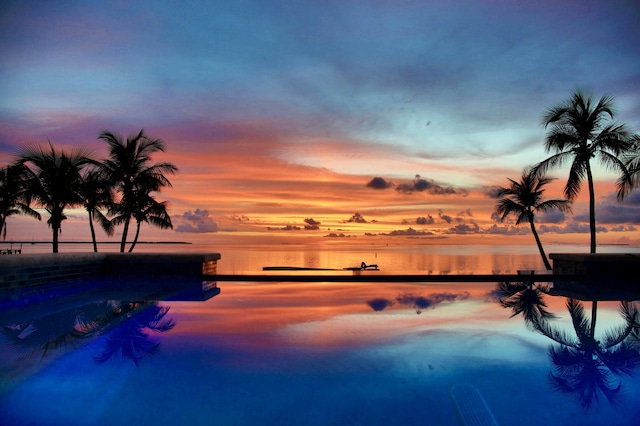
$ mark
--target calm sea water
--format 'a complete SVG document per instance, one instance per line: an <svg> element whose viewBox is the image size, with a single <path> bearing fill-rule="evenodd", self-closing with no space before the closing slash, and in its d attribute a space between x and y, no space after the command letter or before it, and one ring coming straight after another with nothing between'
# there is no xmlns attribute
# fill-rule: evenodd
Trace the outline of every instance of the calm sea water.
<svg viewBox="0 0 640 426"><path fill-rule="evenodd" d="M409 284L405 283L298 283L218 282L220 292L199 289L179 295L99 287L104 283L92 282L86 288L53 293L18 308L5 304L0 314L1 424L84 424L361 425L397 424L460 425L472 411L501 425L632 424L640 418L640 383L630 347L615 346L599 355L577 350L560 369L550 357L562 346L527 326L521 316L515 316L492 297L498 283ZM261 273L262 266L295 266L337 268L377 263L383 273L513 273L520 269L542 269L535 247L433 246L411 247L264 247L224 247L218 269L222 273ZM596 340L604 341L609 334L620 333L625 323L616 300L597 304ZM573 342L580 342L564 298L543 295L549 311L558 317L550 322L554 330ZM553 386L552 375L574 385L561 390ZM582 302L586 316L591 316L592 302ZM188 247L194 251L212 251L213 247ZM585 251L565 246L563 251ZM584 390L594 389L593 398Z"/></svg>

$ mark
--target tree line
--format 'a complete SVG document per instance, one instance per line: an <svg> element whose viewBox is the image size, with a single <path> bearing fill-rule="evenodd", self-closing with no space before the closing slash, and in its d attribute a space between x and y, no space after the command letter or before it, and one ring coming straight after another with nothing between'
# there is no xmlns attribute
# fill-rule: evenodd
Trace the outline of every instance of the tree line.
<svg viewBox="0 0 640 426"><path fill-rule="evenodd" d="M67 219L64 211L70 208L84 207L88 214L93 248L97 253L97 246L94 221L111 237L117 226L123 226L119 252L125 251L131 224L135 220L135 236L127 251L132 252L138 240L141 224L145 222L162 229L172 229L171 218L167 211L168 203L157 201L154 194L172 185L166 175L177 173L177 167L167 162L152 163L152 154L165 151L167 145L160 139L149 137L141 130L136 134L128 136L125 142L119 134L104 130L97 137L108 145L108 157L98 160L85 148L79 148L69 151L56 150L49 140L47 148L37 144L26 145L18 152L14 161L0 170L0 232L5 240L8 216L22 214L41 220L41 214L33 208L42 208L49 214L48 225L52 231L52 251L58 253L58 239L63 221Z"/></svg>
<svg viewBox="0 0 640 426"><path fill-rule="evenodd" d="M511 186L500 188L496 210L503 220L510 215L517 216L516 225L529 222L545 266L548 270L552 269L534 225L535 213L556 210L567 212L571 210L571 204L577 197L586 178L589 196L590 253L596 253L596 223L594 183L592 171L592 161L598 161L609 170L616 172L618 176L616 184L618 201L622 201L627 194L640 184L640 135L632 133L625 124L615 123L614 97L605 94L596 102L593 96L580 89L576 89L570 98L548 109L541 122L548 131L545 140L545 151L553 153L550 157L533 166L525 168L519 181L509 179ZM554 179L545 176L547 171L561 166L570 162L570 170L564 190L564 200L542 200L546 185Z"/></svg>

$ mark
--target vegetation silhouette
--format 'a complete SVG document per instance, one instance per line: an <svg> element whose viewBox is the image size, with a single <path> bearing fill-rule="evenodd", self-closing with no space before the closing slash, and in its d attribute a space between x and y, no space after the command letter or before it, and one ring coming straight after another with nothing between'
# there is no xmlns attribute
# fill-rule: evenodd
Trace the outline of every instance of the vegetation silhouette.
<svg viewBox="0 0 640 426"><path fill-rule="evenodd" d="M7 222L7 218L11 216L20 214L30 216L40 221L42 216L25 201L24 194L28 177L28 173L24 165L18 164L16 165L9 165L0 169L0 230L3 240L6 240Z"/></svg>
<svg viewBox="0 0 640 426"><path fill-rule="evenodd" d="M545 190L544 188L552 179L538 174L530 168L524 168L520 181L518 182L509 178L511 185L507 188L500 188L498 192L499 201L496 206L496 210L501 217L502 222L508 216L513 215L517 216L516 226L526 221L529 223L541 256L547 270L552 270L551 265L545 253L534 223L536 211L546 212L554 210L559 210L563 212L571 211L571 206L569 201L565 200L552 200L542 201L542 197Z"/></svg>
<svg viewBox="0 0 640 426"><path fill-rule="evenodd" d="M628 171L628 179L624 179L624 177L618 180L617 184L619 197L622 198L628 194L634 187L640 186L640 135L634 135L631 140L632 146L630 152L626 153L623 158Z"/></svg>
<svg viewBox="0 0 640 426"><path fill-rule="evenodd" d="M54 351L69 347L74 348L86 344L88 338L94 336L96 331L96 324L91 318L87 319L88 313L84 307L75 307L50 314L42 316L18 324L2 327L2 334L16 347L23 351L21 356L27 358L39 355L41 359Z"/></svg>
<svg viewBox="0 0 640 426"><path fill-rule="evenodd" d="M104 337L104 348L93 358L99 362L105 362L119 353L125 358L130 358L137 366L145 355L154 354L158 351L160 343L152 340L150 332L167 332L175 326L173 319L166 317L170 306L160 306L154 301L100 301L70 308L55 313L42 316L16 324L3 327L0 331L13 346L21 350L21 357L27 358L38 356L42 359L54 351L84 346L93 338Z"/></svg>
<svg viewBox="0 0 640 426"><path fill-rule="evenodd" d="M544 296L548 291L547 287L535 288L532 283L523 282L514 284L500 283L495 292L499 297L499 301L503 307L512 309L512 317L522 314L526 326L547 337L557 344L550 346L548 352L553 370L549 377L552 387L557 391L573 396L584 409L588 409L603 396L611 405L619 402L622 383L621 376L631 376L640 365L640 317L637 307L631 302L621 301L619 311L623 319L623 324L604 333L600 339L596 339L595 333L596 317L587 318L582 302L572 298L567 298L566 307L570 316L575 335L571 336L563 330L552 325L556 316L548 312Z"/></svg>
<svg viewBox="0 0 640 426"><path fill-rule="evenodd" d="M548 321L540 320L534 324L537 331L558 343L559 347L550 347L549 354L555 373L550 373L550 380L556 390L575 396L582 407L587 409L603 395L612 404L617 404L622 383L614 377L631 376L640 363L640 353L637 346L629 338L634 329L638 326L638 311L632 303L620 301L620 312L626 323L608 331L598 341L595 337L595 321L591 321L586 317L582 303L578 300L569 298L566 303L576 336L572 337L563 331L553 327Z"/></svg>
<svg viewBox="0 0 640 426"><path fill-rule="evenodd" d="M114 317L110 322L115 322L104 335L104 347L100 354L93 358L99 362L105 362L119 354L124 358L130 358L137 366L145 356L156 354L160 346L160 342L154 342L151 338L151 333L166 332L170 330L176 325L172 319L166 317L170 307L166 306L160 306L155 302L129 302L123 304L113 311Z"/></svg>
<svg viewBox="0 0 640 426"><path fill-rule="evenodd" d="M142 222L145 222L155 226L161 229L172 229L172 223L169 215L167 211L168 202L157 202L150 193L141 189L136 195L135 204L135 208L133 211L133 216L136 221L136 233L128 251L132 252L138 240L139 235Z"/></svg>
<svg viewBox="0 0 640 426"><path fill-rule="evenodd" d="M511 309L512 313L511 317L522 315L526 325L531 328L535 328L534 324L541 318L548 319L552 319L556 316L548 311L546 302L544 300L544 295L549 293L549 288L545 283L522 282L502 282L498 284L494 293L497 297L500 304L505 308Z"/></svg>
<svg viewBox="0 0 640 426"><path fill-rule="evenodd" d="M81 193L84 201L83 205L88 214L92 242L94 252L98 251L95 231L93 223L96 221L109 237L114 234L114 225L102 211L102 209L111 207L113 202L112 185L105 178L98 168L88 170L84 173L81 185Z"/></svg>
<svg viewBox="0 0 640 426"><path fill-rule="evenodd" d="M87 166L95 163L86 150L80 148L67 153L63 151L57 152L49 141L49 147L48 151L37 145L27 146L20 152L18 163L25 166L26 174L25 186L22 194L26 204L30 205L32 201L46 210L50 216L47 222L52 231L52 249L54 253L58 253L58 241L62 222L67 219L65 209L79 206L83 204L81 170Z"/></svg>
<svg viewBox="0 0 640 426"><path fill-rule="evenodd" d="M165 187L171 187L171 183L164 174L174 174L178 169L173 164L165 162L150 164L152 153L165 152L165 143L160 139L150 138L144 134L144 130L140 130L139 134L129 135L125 143L120 135L107 131L101 132L98 138L106 142L109 150L109 157L102 162L101 168L107 181L111 183L120 197L111 207L109 213L114 217L110 220L116 225L123 224L123 230L120 251L124 252L131 219L135 218L139 226L141 222L145 221L153 225L168 228L172 227L165 208L154 204L149 194Z"/></svg>
<svg viewBox="0 0 640 426"><path fill-rule="evenodd" d="M132 252L139 238L141 224L145 222L162 229L172 229L172 222L167 210L168 202L158 202L152 194L172 185L164 174L173 174L178 170L173 164L166 162L151 164L151 154L166 150L163 140L148 138L141 129L138 134L129 136L125 144L119 135L105 131L98 136L109 145L109 158L99 161L93 158L87 150L80 148L68 152L56 150L49 140L48 150L35 144L24 147L18 154L14 163L0 169L0 232L6 240L6 221L9 216L23 214L41 220L41 215L33 207L46 209L50 216L47 222L52 231L52 251L57 254L62 222L67 219L65 212L66 208L84 207L88 214L93 251L98 252L94 223L98 223L108 236L113 236L115 226L124 225L119 251L124 252L131 219L136 221L135 237L128 251Z"/></svg>
<svg viewBox="0 0 640 426"><path fill-rule="evenodd" d="M625 125L612 122L614 118L614 100L612 96L604 94L596 104L592 96L577 88L570 99L550 108L543 117L544 128L550 128L546 136L545 147L547 152L553 152L552 156L537 164L533 169L540 174L545 174L549 169L562 166L566 161L572 161L567 182L564 191L565 198L571 201L575 200L580 191L582 182L586 176L589 194L590 252L596 253L596 229L594 184L590 159L596 158L606 167L620 173L618 184L618 197L623 199L625 192L633 185L621 156L632 151L634 138Z"/></svg>

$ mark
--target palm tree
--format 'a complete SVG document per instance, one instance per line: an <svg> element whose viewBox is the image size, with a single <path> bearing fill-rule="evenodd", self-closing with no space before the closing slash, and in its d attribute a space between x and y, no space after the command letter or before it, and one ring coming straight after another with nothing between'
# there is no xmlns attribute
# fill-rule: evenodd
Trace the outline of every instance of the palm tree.
<svg viewBox="0 0 640 426"><path fill-rule="evenodd" d="M142 129L138 134L129 136L125 144L121 136L107 131L101 132L98 138L104 140L109 146L109 158L103 162L103 168L106 177L114 186L120 197L112 212L121 218L119 222L124 225L121 242L120 251L124 252L131 219L137 213L139 193L149 193L155 191L159 191L165 186L171 187L171 183L164 174L174 174L178 169L172 164L165 162L150 164L152 154L159 151L164 152L166 144L160 139L153 139L146 136Z"/></svg>
<svg viewBox="0 0 640 426"><path fill-rule="evenodd" d="M64 212L67 207L74 207L82 205L83 199L81 192L82 182L81 171L86 165L95 163L84 149L77 149L69 153L57 152L49 142L49 151L39 146L26 147L19 155L19 164L26 165L27 175L27 183L24 197L28 203L32 200L38 205L42 207L49 213L50 217L47 222L51 228L53 236L52 247L54 253L58 253L58 239L61 229L62 221L67 219Z"/></svg>
<svg viewBox="0 0 640 426"><path fill-rule="evenodd" d="M140 229L142 222L146 222L161 229L171 229L173 228L171 220L167 210L168 202L157 202L149 193L138 193L137 206L133 215L136 221L136 231L134 239L128 251L132 252L138 240Z"/></svg>
<svg viewBox="0 0 640 426"><path fill-rule="evenodd" d="M625 165L627 168L628 176L623 176L617 181L618 189L618 198L623 199L626 194L636 187L640 186L640 135L634 135L631 139L631 147L628 153L626 153L624 157Z"/></svg>
<svg viewBox="0 0 640 426"><path fill-rule="evenodd" d="M619 157L631 148L631 136L625 125L612 122L614 115L613 97L605 94L596 104L591 96L578 89L572 95L570 99L549 109L543 117L544 128L551 127L546 137L545 150L555 152L552 156L544 160L535 167L536 172L543 174L552 168L562 166L566 161L571 161L569 176L564 191L565 199L574 201L580 191L582 182L586 176L589 193L589 210L591 239L590 244L590 253L596 253L596 235L595 198L591 159L596 158L607 168L620 173L623 181L627 180L628 173L624 164Z"/></svg>
<svg viewBox="0 0 640 426"><path fill-rule="evenodd" d="M83 204L88 214L90 229L94 251L97 252L97 244L94 226L95 219L108 236L114 235L114 225L100 209L103 208L110 208L112 204L112 187L111 183L104 179L102 174L97 168L87 169L83 177L81 191L84 200Z"/></svg>
<svg viewBox="0 0 640 426"><path fill-rule="evenodd" d="M9 165L0 169L0 233L5 240L7 230L6 221L9 216L20 214L26 215L41 220L41 215L35 210L30 207L23 197L26 186L27 178L27 173L23 165Z"/></svg>
<svg viewBox="0 0 640 426"><path fill-rule="evenodd" d="M510 215L517 215L516 226L526 221L529 222L532 232L534 236L543 261L547 270L551 270L552 268L546 256L541 242L534 224L535 212L539 211L544 212L550 211L556 209L565 212L572 210L570 204L567 200L552 200L542 201L542 196L545 190L544 187L554 179L538 175L535 171L525 168L519 183L509 178L511 184L509 188L500 188L498 195L500 198L496 206L496 210L503 220Z"/></svg>

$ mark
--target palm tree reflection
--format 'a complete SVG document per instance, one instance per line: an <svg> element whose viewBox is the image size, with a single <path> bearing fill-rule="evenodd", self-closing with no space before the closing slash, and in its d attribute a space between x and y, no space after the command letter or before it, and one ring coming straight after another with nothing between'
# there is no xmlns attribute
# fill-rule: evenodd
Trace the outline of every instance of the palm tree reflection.
<svg viewBox="0 0 640 426"><path fill-rule="evenodd" d="M554 390L574 396L582 407L586 409L603 397L611 404L619 402L623 376L631 376L640 363L640 316L634 302L620 301L619 312L624 322L620 325L608 330L597 339L595 332L595 317L590 319L586 316L583 303L577 299L567 298L566 307L570 315L575 337L553 324L554 314L548 313L542 290L530 283L499 283L495 293L502 296L498 299L503 307L512 309L514 316L522 314L527 326L555 342L549 349L549 355L553 371L549 375Z"/></svg>
<svg viewBox="0 0 640 426"><path fill-rule="evenodd" d="M39 354L42 359L52 351L68 347L77 347L85 343L87 337L90 337L93 333L92 327L88 327L83 322L78 310L74 308L37 318L31 321L21 323L3 327L2 334L16 347L22 350L22 357L32 357Z"/></svg>
<svg viewBox="0 0 640 426"><path fill-rule="evenodd" d="M43 316L24 322L3 327L0 332L15 346L20 349L22 357L33 357L39 355L42 359L53 351L80 347L89 342L90 338L101 336L104 340L103 350L94 358L99 362L105 362L117 354L121 354L123 358L130 358L136 365L147 355L157 353L160 343L154 340L152 333L170 331L175 325L173 319L167 317L170 306L159 306L156 301L132 302L110 301L101 301L80 306Z"/></svg>
<svg viewBox="0 0 640 426"><path fill-rule="evenodd" d="M532 327L535 322L540 318L551 319L556 317L547 310L547 306L544 300L544 295L549 292L549 287L541 283L525 282L509 283L511 282L503 282L498 284L495 293L501 305L504 307L512 310L512 317L522 314L526 324Z"/></svg>
<svg viewBox="0 0 640 426"><path fill-rule="evenodd" d="M94 358L99 362L104 362L119 354L124 358L130 358L136 365L147 355L152 355L156 353L160 344L152 339L151 332L165 332L170 330L175 326L175 322L169 318L165 318L170 308L166 306L160 306L155 302L127 302L113 311L116 325L111 327L104 335L104 350Z"/></svg>

